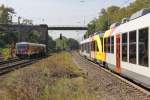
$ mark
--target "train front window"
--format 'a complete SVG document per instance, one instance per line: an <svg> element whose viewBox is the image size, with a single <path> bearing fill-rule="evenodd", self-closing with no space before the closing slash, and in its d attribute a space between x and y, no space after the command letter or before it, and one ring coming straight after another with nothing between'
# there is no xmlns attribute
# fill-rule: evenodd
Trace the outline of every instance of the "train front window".
<svg viewBox="0 0 150 100"><path fill-rule="evenodd" d="M131 31L133 32L129 32L129 62L134 64L138 63L136 61L136 51L137 53L136 48L136 31Z"/></svg>
<svg viewBox="0 0 150 100"><path fill-rule="evenodd" d="M141 65L147 67L148 67L148 53L149 55L148 48L148 28L143 29L139 30L139 42L138 47L139 47L138 51L139 55L138 53L139 57L138 56L139 65Z"/></svg>
<svg viewBox="0 0 150 100"><path fill-rule="evenodd" d="M18 45L17 48L19 51L20 49L23 50L27 48L27 45Z"/></svg>
<svg viewBox="0 0 150 100"><path fill-rule="evenodd" d="M127 61L127 48L128 50L127 45L127 33L123 33L125 34L122 34L122 61L128 62Z"/></svg>

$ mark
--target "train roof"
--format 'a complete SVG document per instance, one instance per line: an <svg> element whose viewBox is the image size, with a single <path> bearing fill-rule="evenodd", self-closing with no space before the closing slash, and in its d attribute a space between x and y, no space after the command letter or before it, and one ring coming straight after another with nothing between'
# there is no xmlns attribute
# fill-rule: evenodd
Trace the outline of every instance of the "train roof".
<svg viewBox="0 0 150 100"><path fill-rule="evenodd" d="M82 44L87 43L92 41L92 39L98 36L103 37L105 34L105 32L96 32L96 34L88 38L81 41L80 44Z"/></svg>
<svg viewBox="0 0 150 100"><path fill-rule="evenodd" d="M80 42L80 44L82 44L87 43L92 41L92 37L90 37Z"/></svg>
<svg viewBox="0 0 150 100"><path fill-rule="evenodd" d="M141 28L145 28L149 26L150 26L149 20L150 16L150 8L145 8L135 13L130 17L130 21L128 21L119 25L119 26L111 28L110 26L110 29L106 31L104 37L113 36L113 35L127 33L127 32L136 30Z"/></svg>
<svg viewBox="0 0 150 100"><path fill-rule="evenodd" d="M132 31L134 31L138 29L146 28L150 26L149 20L150 16L150 12L149 14L147 14L143 16L130 21L120 25L114 29L113 33L110 35L121 34L126 33Z"/></svg>
<svg viewBox="0 0 150 100"><path fill-rule="evenodd" d="M45 44L41 44L28 42L20 42L16 43L16 45L20 45L25 44L30 45L43 46L45 47L46 45Z"/></svg>
<svg viewBox="0 0 150 100"><path fill-rule="evenodd" d="M132 15L131 14L130 20L132 20L138 18L147 14L150 13L150 8L145 8L143 9L139 11L138 11Z"/></svg>

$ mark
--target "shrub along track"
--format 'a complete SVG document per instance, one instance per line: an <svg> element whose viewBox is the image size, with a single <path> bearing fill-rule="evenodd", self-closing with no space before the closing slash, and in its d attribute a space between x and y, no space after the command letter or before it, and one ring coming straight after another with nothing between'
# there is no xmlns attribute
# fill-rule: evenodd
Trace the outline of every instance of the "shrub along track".
<svg viewBox="0 0 150 100"><path fill-rule="evenodd" d="M98 100L100 99L101 100L150 100L150 92L146 91L143 89L128 81L124 79L119 76L114 74L107 70L103 68L99 67L95 64L94 64L86 59L82 57L76 52L72 52L72 55L75 63L82 69L87 73L87 77L88 81L89 90L95 91L97 95Z"/></svg>

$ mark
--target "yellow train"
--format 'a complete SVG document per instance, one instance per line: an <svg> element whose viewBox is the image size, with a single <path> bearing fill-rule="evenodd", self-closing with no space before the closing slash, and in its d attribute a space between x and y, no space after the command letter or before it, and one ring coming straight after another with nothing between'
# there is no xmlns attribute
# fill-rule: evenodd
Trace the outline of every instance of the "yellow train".
<svg viewBox="0 0 150 100"><path fill-rule="evenodd" d="M99 63L100 64L105 65L106 54L104 50L106 49L104 49L105 47L104 45L105 41L104 36L107 36L105 35L107 34L103 33L98 34L100 33L95 33L95 35L88 38L80 42L80 46L81 48L80 53L81 55L86 57L87 58L91 60Z"/></svg>

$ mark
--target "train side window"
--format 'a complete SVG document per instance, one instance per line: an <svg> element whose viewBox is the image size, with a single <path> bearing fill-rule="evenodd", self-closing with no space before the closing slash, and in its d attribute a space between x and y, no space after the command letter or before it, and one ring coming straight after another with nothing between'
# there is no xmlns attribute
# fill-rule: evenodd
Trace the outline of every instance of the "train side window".
<svg viewBox="0 0 150 100"><path fill-rule="evenodd" d="M136 31L133 31L129 32L129 62L135 64L136 64L136 51L137 53L136 48L136 41L137 43L136 38Z"/></svg>
<svg viewBox="0 0 150 100"><path fill-rule="evenodd" d="M104 38L104 52L107 53L107 38Z"/></svg>
<svg viewBox="0 0 150 100"><path fill-rule="evenodd" d="M89 42L89 54L91 51L91 42Z"/></svg>
<svg viewBox="0 0 150 100"><path fill-rule="evenodd" d="M81 44L81 50L83 53L83 44Z"/></svg>
<svg viewBox="0 0 150 100"><path fill-rule="evenodd" d="M114 36L112 36L111 39L111 53L114 53Z"/></svg>
<svg viewBox="0 0 150 100"><path fill-rule="evenodd" d="M84 43L84 52L86 49L86 45Z"/></svg>
<svg viewBox="0 0 150 100"><path fill-rule="evenodd" d="M85 48L84 47L84 43L83 46L83 52Z"/></svg>
<svg viewBox="0 0 150 100"><path fill-rule="evenodd" d="M87 43L85 43L85 50L87 54Z"/></svg>
<svg viewBox="0 0 150 100"><path fill-rule="evenodd" d="M98 42L94 41L94 51L97 51L97 43Z"/></svg>
<svg viewBox="0 0 150 100"><path fill-rule="evenodd" d="M86 43L86 48L88 54L89 52L88 47L88 43Z"/></svg>
<svg viewBox="0 0 150 100"><path fill-rule="evenodd" d="M93 41L93 51L95 51L95 41Z"/></svg>
<svg viewBox="0 0 150 100"><path fill-rule="evenodd" d="M127 33L123 33L125 34L122 34L122 61L128 62L127 61L127 53L128 48L127 44L128 46L127 41Z"/></svg>
<svg viewBox="0 0 150 100"><path fill-rule="evenodd" d="M91 42L89 42L89 54L91 51Z"/></svg>
<svg viewBox="0 0 150 100"><path fill-rule="evenodd" d="M93 51L93 44L91 40L91 51Z"/></svg>
<svg viewBox="0 0 150 100"><path fill-rule="evenodd" d="M88 53L90 53L90 42L88 42Z"/></svg>
<svg viewBox="0 0 150 100"><path fill-rule="evenodd" d="M96 51L98 52L99 51L97 42L95 40Z"/></svg>
<svg viewBox="0 0 150 100"><path fill-rule="evenodd" d="M101 42L101 47L103 53L103 38L102 37L100 38Z"/></svg>
<svg viewBox="0 0 150 100"><path fill-rule="evenodd" d="M95 43L96 42L92 41L93 47L93 51L95 51Z"/></svg>
<svg viewBox="0 0 150 100"><path fill-rule="evenodd" d="M111 50L110 45L110 37L108 37L107 46L107 52L110 53L110 48Z"/></svg>
<svg viewBox="0 0 150 100"><path fill-rule="evenodd" d="M138 61L139 61L139 65L141 65L147 67L148 67L149 63L148 65L148 53L149 55L148 46L148 36L149 38L148 33L149 29L147 28L139 30L139 42L138 47L139 47L138 51L139 55L138 53L139 56Z"/></svg>
<svg viewBox="0 0 150 100"><path fill-rule="evenodd" d="M89 54L89 43L87 43L87 51Z"/></svg>
<svg viewBox="0 0 150 100"><path fill-rule="evenodd" d="M95 51L95 43L96 42L92 41L92 51Z"/></svg>

